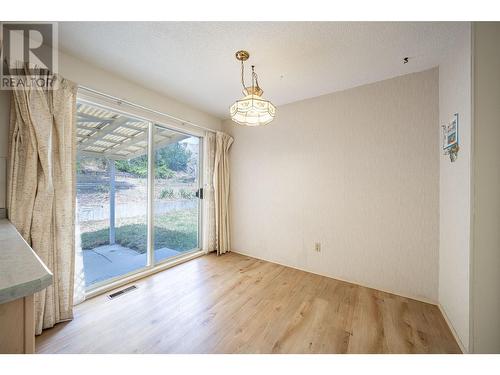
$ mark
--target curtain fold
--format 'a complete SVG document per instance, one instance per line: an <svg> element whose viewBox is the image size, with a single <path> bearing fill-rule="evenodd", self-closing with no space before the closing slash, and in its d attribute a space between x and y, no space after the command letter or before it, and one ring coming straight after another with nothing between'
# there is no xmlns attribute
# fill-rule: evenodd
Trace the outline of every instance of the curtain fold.
<svg viewBox="0 0 500 375"><path fill-rule="evenodd" d="M36 334L40 334L43 328L49 328L59 322L71 319L73 315L74 261L75 183L76 133L76 96L77 86L73 83L54 74L52 91L34 86L12 91L10 122L8 183L7 203L9 219L54 275L53 284L44 290L35 294ZM40 71L39 78L44 79L47 73Z"/></svg>
<svg viewBox="0 0 500 375"><path fill-rule="evenodd" d="M213 177L214 173L215 151L216 144L215 141L215 135L213 132L207 131L203 140L203 152L204 170L203 181L205 182L203 188L203 228L203 250L207 253L214 251L216 251L216 239L215 216L215 209L214 182Z"/></svg>
<svg viewBox="0 0 500 375"><path fill-rule="evenodd" d="M75 215L75 250L74 283L74 287L73 306L83 302L86 298L85 294L86 292L85 279L83 257L83 253L81 245L81 235L79 223L78 218L78 200L76 200Z"/></svg>
<svg viewBox="0 0 500 375"><path fill-rule="evenodd" d="M233 138L228 134L221 132L217 132L215 137L216 139L213 181L214 189L215 215L216 243L217 255L223 254L231 250L230 237L230 222L229 199L230 184L229 175L229 149L233 142Z"/></svg>

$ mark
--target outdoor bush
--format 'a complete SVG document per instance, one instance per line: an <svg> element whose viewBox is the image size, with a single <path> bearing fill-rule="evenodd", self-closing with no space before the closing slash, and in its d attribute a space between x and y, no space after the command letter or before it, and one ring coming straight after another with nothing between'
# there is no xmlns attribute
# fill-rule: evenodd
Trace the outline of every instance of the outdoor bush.
<svg viewBox="0 0 500 375"><path fill-rule="evenodd" d="M173 189L169 188L165 188L161 190L160 195L160 199L172 199L175 197L175 193Z"/></svg>
<svg viewBox="0 0 500 375"><path fill-rule="evenodd" d="M144 155L130 160L115 160L115 168L119 171L129 173L138 177L143 178L147 177L147 157L148 156Z"/></svg>
<svg viewBox="0 0 500 375"><path fill-rule="evenodd" d="M186 171L192 153L182 144L177 142L166 146L160 149L156 153L155 177L165 179L174 178L174 172ZM130 160L115 160L115 166L118 171L129 173L138 177L144 178L147 177L147 155L143 155Z"/></svg>
<svg viewBox="0 0 500 375"><path fill-rule="evenodd" d="M194 192L184 189L181 188L179 191L180 197L183 199L190 199L194 198L195 195Z"/></svg>
<svg viewBox="0 0 500 375"><path fill-rule="evenodd" d="M155 168L156 176L157 177L163 179L169 179L174 177L174 172L171 170L165 165L160 165Z"/></svg>

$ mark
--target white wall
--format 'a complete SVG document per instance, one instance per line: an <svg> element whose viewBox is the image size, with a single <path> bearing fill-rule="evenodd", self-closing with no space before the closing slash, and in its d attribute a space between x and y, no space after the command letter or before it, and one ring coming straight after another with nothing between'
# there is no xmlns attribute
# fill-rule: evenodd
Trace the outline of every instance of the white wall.
<svg viewBox="0 0 500 375"><path fill-rule="evenodd" d="M459 136L460 148L457 160L451 164L449 157L440 153L440 219L439 223L440 233L439 262L439 302L443 311L465 350L469 350L469 311L470 251L471 189L471 96L471 28L470 23L465 23L463 29L455 36L455 40L450 40L446 57L439 66L439 102L440 124L450 123L454 113L459 113ZM437 136L441 145L442 132L440 126L437 130Z"/></svg>
<svg viewBox="0 0 500 375"><path fill-rule="evenodd" d="M82 61L63 53L59 53L59 72L62 76L79 84L93 89L155 110L160 111L184 120L216 130L221 130L221 120L200 110L179 102L162 94L147 89L128 80L127 77L120 77L94 66L90 63ZM157 74L170 74L166 71Z"/></svg>
<svg viewBox="0 0 500 375"><path fill-rule="evenodd" d="M438 297L439 179L439 143L435 133L438 126L438 69L408 75L279 107L275 121L266 127L250 128L234 125L228 120L223 123L224 129L236 138L230 154L231 177L232 249L236 251L260 258L403 295L436 302ZM321 242L321 254L314 251L314 242Z"/></svg>
<svg viewBox="0 0 500 375"><path fill-rule="evenodd" d="M472 271L471 287L472 291L472 350L476 353L500 353L500 187L500 153L498 144L500 135L500 22L494 23L474 23L474 140L473 151L474 197Z"/></svg>
<svg viewBox="0 0 500 375"><path fill-rule="evenodd" d="M112 95L149 108L216 130L221 130L221 123L220 119L177 101L164 95L147 89L118 76L94 66L88 62L82 61L63 53L59 53L59 72L62 76L79 84L107 94ZM6 178L5 164L8 150L7 144L9 124L10 102L10 91L0 91L0 208L5 207Z"/></svg>

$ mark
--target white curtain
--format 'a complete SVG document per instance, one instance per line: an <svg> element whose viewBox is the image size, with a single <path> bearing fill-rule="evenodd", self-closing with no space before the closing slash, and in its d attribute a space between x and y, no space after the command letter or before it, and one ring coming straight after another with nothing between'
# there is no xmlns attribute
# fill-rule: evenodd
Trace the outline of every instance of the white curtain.
<svg viewBox="0 0 500 375"><path fill-rule="evenodd" d="M36 334L40 334L43 328L49 328L59 322L71 319L73 315L74 257L75 173L76 141L76 84L54 75L54 90L30 87L13 91L10 120L8 185L7 207L9 219L54 275L53 284L35 295ZM40 79L47 78L45 72L40 72Z"/></svg>
<svg viewBox="0 0 500 375"><path fill-rule="evenodd" d="M203 249L206 253L216 251L216 239L215 216L215 202L213 178L214 173L215 151L215 135L213 132L207 131L204 138L203 149L204 153L203 158L204 170L203 181L204 181L203 192Z"/></svg>
<svg viewBox="0 0 500 375"><path fill-rule="evenodd" d="M229 149L233 142L233 138L227 134L222 132L216 132L216 141L213 179L215 200L215 212L216 246L218 256L231 250L230 237L230 221L229 198L230 185L229 176Z"/></svg>

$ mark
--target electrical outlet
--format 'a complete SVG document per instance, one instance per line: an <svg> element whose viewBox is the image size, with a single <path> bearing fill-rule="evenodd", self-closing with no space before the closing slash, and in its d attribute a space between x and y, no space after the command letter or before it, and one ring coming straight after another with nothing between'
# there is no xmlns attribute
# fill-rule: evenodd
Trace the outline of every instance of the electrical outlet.
<svg viewBox="0 0 500 375"><path fill-rule="evenodd" d="M321 243L317 242L315 244L315 251L317 252L321 252Z"/></svg>

